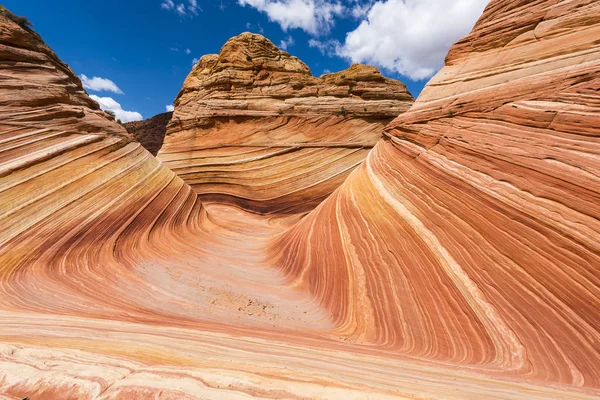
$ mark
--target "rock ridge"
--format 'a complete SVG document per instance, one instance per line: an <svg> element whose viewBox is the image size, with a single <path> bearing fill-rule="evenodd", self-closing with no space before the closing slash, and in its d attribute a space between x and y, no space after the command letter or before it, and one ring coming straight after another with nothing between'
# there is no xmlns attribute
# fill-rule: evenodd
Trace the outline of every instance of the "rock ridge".
<svg viewBox="0 0 600 400"><path fill-rule="evenodd" d="M393 118L407 109L414 99L403 84L396 80L384 77L376 67L359 64L355 64L343 71L314 78L307 65L297 58L279 49L264 36L247 32L226 41L219 54L204 55L192 69L175 101L174 122L188 118L207 118L221 116L249 116L262 117L283 115L308 116L336 115L345 111L355 117Z"/></svg>
<svg viewBox="0 0 600 400"><path fill-rule="evenodd" d="M41 37L24 23L18 24L19 18L0 5L0 80L0 89L3 93L0 97L0 108L2 123L16 123L43 122L49 127L68 127L81 132L120 136L124 138L131 139L125 129L113 123L110 117L102 111L97 103L88 97L79 79L67 65L59 59L53 51L42 41Z"/></svg>

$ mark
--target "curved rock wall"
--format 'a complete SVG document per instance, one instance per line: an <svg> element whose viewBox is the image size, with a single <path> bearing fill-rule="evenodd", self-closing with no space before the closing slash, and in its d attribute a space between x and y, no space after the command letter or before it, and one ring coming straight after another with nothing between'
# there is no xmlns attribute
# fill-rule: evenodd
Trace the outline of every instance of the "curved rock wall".
<svg viewBox="0 0 600 400"><path fill-rule="evenodd" d="M2 284L2 308L20 307L53 313L70 312L87 314L117 312L115 307L105 302L107 296L96 285L113 281L118 274L126 273L126 269L120 270L115 261L116 246L124 231L135 238L138 231L160 232L169 237L195 219L201 208L196 196L186 184L129 137L124 128L110 119L86 94L79 80L42 41L39 36L0 13L0 51L4 55L0 60L0 257L0 280ZM178 228L169 230L176 219Z"/></svg>
<svg viewBox="0 0 600 400"><path fill-rule="evenodd" d="M600 385L600 220L600 105L597 94L600 89L600 3L593 1L547 1L492 1L470 35L451 48L446 65L427 86L413 107L385 128L385 137L346 182L327 200L273 244L272 252L278 255L281 268L296 285L307 289L329 310L342 332L358 340L421 357L459 364L488 371L496 370L542 380L592 387Z"/></svg>

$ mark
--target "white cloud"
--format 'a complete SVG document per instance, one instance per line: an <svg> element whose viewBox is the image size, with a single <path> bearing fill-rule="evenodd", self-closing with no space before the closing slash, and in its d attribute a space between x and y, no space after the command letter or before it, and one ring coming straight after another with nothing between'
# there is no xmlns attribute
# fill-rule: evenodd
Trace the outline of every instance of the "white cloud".
<svg viewBox="0 0 600 400"><path fill-rule="evenodd" d="M261 23L257 23L256 27L249 22L246 23L246 28L248 31L252 31L256 32L257 30L260 34L264 34L264 30L260 24Z"/></svg>
<svg viewBox="0 0 600 400"><path fill-rule="evenodd" d="M94 95L89 95L92 99L99 103L100 107L103 111L109 110L115 113L115 118L124 122L129 122L143 120L142 114L134 111L127 111L123 110L120 104L110 97L101 97Z"/></svg>
<svg viewBox="0 0 600 400"><path fill-rule="evenodd" d="M308 41L309 47L318 49L321 53L321 54L330 56L337 55L341 46L340 42L336 40L332 40L320 41L315 39L311 39Z"/></svg>
<svg viewBox="0 0 600 400"><path fill-rule="evenodd" d="M362 2L358 0L354 0L355 5L353 6L349 9L350 13L354 18L361 19L367 16L368 12L371 8L373 6L374 2L373 0L369 0L368 2Z"/></svg>
<svg viewBox="0 0 600 400"><path fill-rule="evenodd" d="M88 78L85 74L81 74L80 77L84 88L89 90L96 91L107 91L119 94L123 94L120 88L111 80L99 77Z"/></svg>
<svg viewBox="0 0 600 400"><path fill-rule="evenodd" d="M164 0L161 4L161 8L167 10L176 12L180 17L187 16L192 17L197 16L199 11L202 11L202 9L198 4L197 0L187 0L188 4L184 3L175 4L174 0Z"/></svg>
<svg viewBox="0 0 600 400"><path fill-rule="evenodd" d="M174 106L172 105L166 105L166 111L169 112L173 112L174 110Z"/></svg>
<svg viewBox="0 0 600 400"><path fill-rule="evenodd" d="M176 52L179 52L179 48L177 47L172 47L171 46L170 51Z"/></svg>
<svg viewBox="0 0 600 400"><path fill-rule="evenodd" d="M284 50L288 50L287 49L295 44L293 37L289 36L285 39L280 41L279 47Z"/></svg>
<svg viewBox="0 0 600 400"><path fill-rule="evenodd" d="M184 51L186 55L187 55L191 54L191 50L188 48L187 47Z"/></svg>
<svg viewBox="0 0 600 400"><path fill-rule="evenodd" d="M469 32L487 4L489 0L458 0L450 2L446 0L379 0L374 3L359 26L355 30L348 33L343 44L335 46L333 42L310 45L324 52L331 49L333 44L337 54L354 62L365 62L375 64L391 71L395 71L414 80L419 80L431 77L443 66L444 59L451 45Z"/></svg>
<svg viewBox="0 0 600 400"><path fill-rule="evenodd" d="M284 31L290 29L299 28L313 35L319 35L328 33L334 24L334 18L343 14L345 10L340 1L328 0L237 0L239 5L252 7L266 14L270 20L279 24Z"/></svg>
<svg viewBox="0 0 600 400"><path fill-rule="evenodd" d="M197 2L197 0L189 0L190 5L189 3L188 10L191 11L194 15L198 15L198 10L202 11L202 9L198 7Z"/></svg>
<svg viewBox="0 0 600 400"><path fill-rule="evenodd" d="M199 59L200 58L193 58L192 63L192 65L196 65L198 63Z"/></svg>
<svg viewBox="0 0 600 400"><path fill-rule="evenodd" d="M166 0L161 4L161 8L168 10L174 9L175 5L173 1L174 0Z"/></svg>

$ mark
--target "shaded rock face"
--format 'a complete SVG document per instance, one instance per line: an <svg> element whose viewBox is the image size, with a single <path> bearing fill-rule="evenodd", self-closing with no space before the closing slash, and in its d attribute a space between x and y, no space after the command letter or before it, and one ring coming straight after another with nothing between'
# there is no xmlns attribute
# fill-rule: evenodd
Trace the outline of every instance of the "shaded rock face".
<svg viewBox="0 0 600 400"><path fill-rule="evenodd" d="M136 121L123 124L127 131L147 150L153 155L156 156L163 143L166 132L166 128L172 116L172 112L161 113L148 119L141 121Z"/></svg>
<svg viewBox="0 0 600 400"><path fill-rule="evenodd" d="M410 110L392 122L366 158L331 195L309 213L257 215L223 201L200 202L195 191L99 111L84 93L78 80L34 34L0 15L1 53L13 56L0 68L0 397L58 400L150 398L189 399L215 398L378 399L428 398L495 399L597 399L600 395L599 359L600 279L599 140L600 3L593 1L517 1L493 0L471 34L452 48L445 66ZM288 115L282 125L303 125L294 137L323 135L324 126L343 127L336 116L306 117ZM213 123L232 124L237 135L261 135L256 126L238 131L244 120L234 118ZM288 135L276 129L277 116L263 135ZM362 124L362 118L346 118L345 124Z"/></svg>
<svg viewBox="0 0 600 400"><path fill-rule="evenodd" d="M374 67L356 64L344 71L315 78L303 62L278 48L262 35L244 33L229 40L218 55L207 55L201 58L186 80L175 102L175 111L168 127L167 137L158 158L191 185L203 200L234 203L246 209L264 213L293 213L311 210L330 194L366 156L368 152L380 138L383 127L396 116L409 108L414 99L401 82L386 78Z"/></svg>
<svg viewBox="0 0 600 400"><path fill-rule="evenodd" d="M282 266L292 281L302 281L329 311L347 334L378 345L427 358L546 381L593 388L600 386L600 200L600 3L596 1L496 1L492 1L470 35L452 47L442 70L429 83L411 109L400 116L385 129L385 137L337 191L272 246L279 253Z"/></svg>

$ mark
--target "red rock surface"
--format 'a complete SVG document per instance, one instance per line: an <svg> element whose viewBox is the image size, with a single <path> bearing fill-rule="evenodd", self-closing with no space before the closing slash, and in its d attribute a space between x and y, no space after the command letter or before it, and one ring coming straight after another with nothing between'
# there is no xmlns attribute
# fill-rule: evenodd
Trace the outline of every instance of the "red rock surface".
<svg viewBox="0 0 600 400"><path fill-rule="evenodd" d="M201 203L193 189L126 135L119 125L106 119L81 89L77 78L34 36L0 15L0 52L39 61L23 64L0 57L0 99L14 98L0 107L0 398L83 399L315 398L338 399L454 398L467 399L591 399L599 397L600 289L600 101L600 3L591 1L492 1L471 34L452 48L446 64L410 110L388 126L384 137L335 192L308 214L258 215L216 201Z"/></svg>
<svg viewBox="0 0 600 400"><path fill-rule="evenodd" d="M166 128L172 116L173 112L167 112L165 113L159 114L145 120L125 123L123 125L128 132L147 150L155 157L162 146L166 132Z"/></svg>
<svg viewBox="0 0 600 400"><path fill-rule="evenodd" d="M395 117L409 108L414 100L401 82L383 77L375 67L356 64L344 71L315 78L303 62L278 48L266 38L256 34L244 33L229 40L218 53L202 57L187 78L174 104L175 109L159 159L194 189L204 201L228 202L261 213L289 213L310 211L335 190L362 161L381 137L382 128Z"/></svg>
<svg viewBox="0 0 600 400"><path fill-rule="evenodd" d="M600 3L593 1L492 1L470 35L451 48L445 66L427 86L413 107L386 127L385 137L339 190L274 244L287 277L308 290L328 309L343 332L358 341L379 345L415 356L460 364L471 368L584 387L600 386L600 121Z"/></svg>

